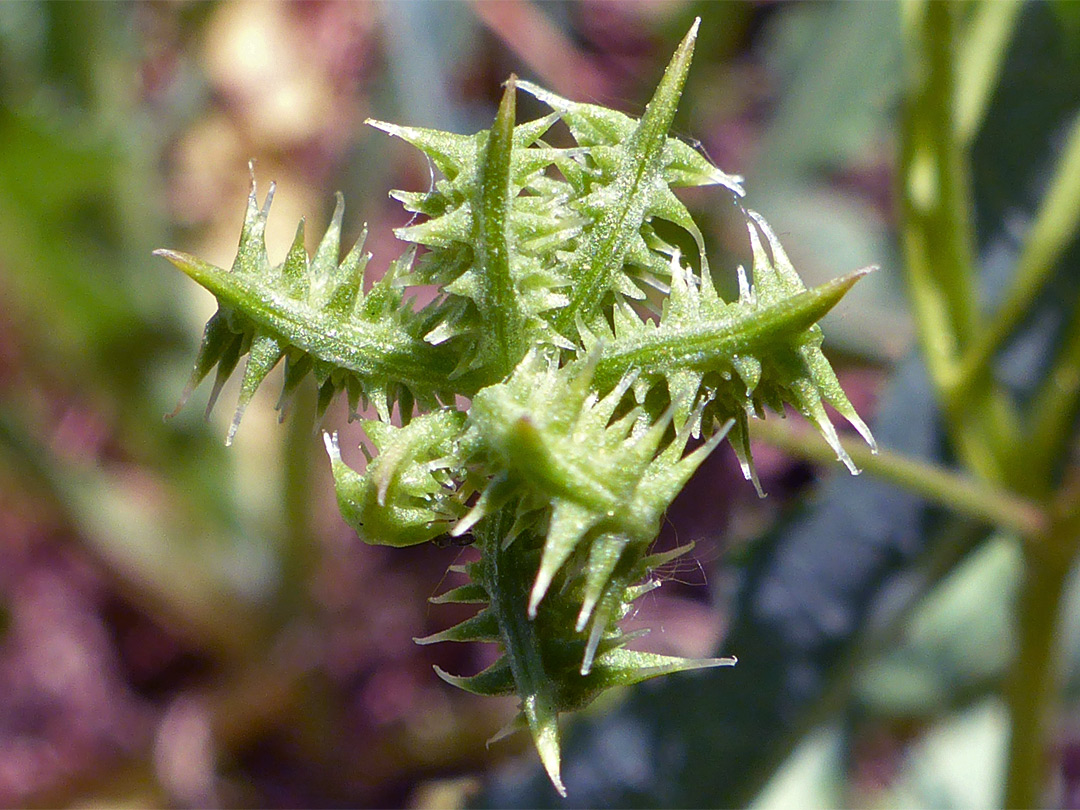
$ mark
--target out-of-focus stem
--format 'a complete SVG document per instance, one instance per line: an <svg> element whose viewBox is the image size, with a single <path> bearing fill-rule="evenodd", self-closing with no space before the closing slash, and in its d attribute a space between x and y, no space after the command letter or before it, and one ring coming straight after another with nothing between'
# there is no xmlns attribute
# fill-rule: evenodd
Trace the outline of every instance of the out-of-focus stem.
<svg viewBox="0 0 1080 810"><path fill-rule="evenodd" d="M1039 806L1049 773L1048 722L1058 687L1054 663L1061 602L1070 569L1068 564L1054 555L1048 557L1029 551L1025 556L1024 579L1021 587L1017 615L1019 642L1006 696L1011 724L1008 749L1005 808L1031 808Z"/></svg>
<svg viewBox="0 0 1080 810"><path fill-rule="evenodd" d="M855 463L864 471L954 511L1025 536L1040 534L1047 524L1046 516L1038 505L994 485L885 449L874 454L860 441L842 439L842 444ZM752 437L773 445L795 455L815 461L834 462L834 452L813 431L800 429L787 422L770 419L751 421Z"/></svg>
<svg viewBox="0 0 1080 810"><path fill-rule="evenodd" d="M1002 481L1001 459L995 442L1004 413L990 381L958 398L954 393L960 357L975 333L974 239L966 152L958 137L955 116L956 86L954 64L960 8L948 2L911 0L903 5L903 31L908 74L908 92L902 129L900 183L906 265L914 314L928 369L943 408L952 444L967 468L989 480Z"/></svg>
<svg viewBox="0 0 1080 810"><path fill-rule="evenodd" d="M1002 68L1018 15L1024 4L1022 0L981 0L972 12L972 18L965 32L959 49L955 119L958 139L964 145L970 145L980 128Z"/></svg>

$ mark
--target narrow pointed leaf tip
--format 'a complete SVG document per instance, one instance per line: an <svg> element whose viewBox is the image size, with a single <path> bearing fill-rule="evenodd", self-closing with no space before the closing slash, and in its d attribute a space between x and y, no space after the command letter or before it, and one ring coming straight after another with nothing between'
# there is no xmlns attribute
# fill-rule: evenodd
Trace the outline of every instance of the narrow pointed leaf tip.
<svg viewBox="0 0 1080 810"><path fill-rule="evenodd" d="M166 259L216 297L219 309L207 326L192 376L180 399L180 406L214 367L218 368L208 410L244 355L248 355L236 413L228 431L227 444L232 442L246 407L271 370L284 358L286 370L279 406L284 413L303 378L313 375L319 388L318 414L320 418L336 394L347 392L352 411L371 402L387 420L396 401L407 419L415 402L426 409L436 408L452 367L452 360L422 340L422 316L414 311L393 281L403 265L412 263L412 250L393 263L385 278L373 285L368 295L363 293L365 270L370 256L363 251L363 237L342 260L340 243L344 204L340 195L330 224L312 258L304 250L302 224L283 264L271 265L265 249L265 224L273 193L259 207L252 187L236 258L230 270L223 269L176 250L157 250L153 254Z"/></svg>

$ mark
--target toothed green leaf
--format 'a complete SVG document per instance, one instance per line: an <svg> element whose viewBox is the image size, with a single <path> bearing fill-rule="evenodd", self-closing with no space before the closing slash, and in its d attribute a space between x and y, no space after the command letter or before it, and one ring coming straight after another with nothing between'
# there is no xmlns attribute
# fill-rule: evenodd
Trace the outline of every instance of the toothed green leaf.
<svg viewBox="0 0 1080 810"><path fill-rule="evenodd" d="M217 357L218 374L215 393L231 374L240 356L255 346L261 353L242 386L240 409L244 407L264 377L272 343L280 350L274 363L286 352L306 355L326 369L333 369L318 384L331 380L330 397L352 382L364 399L387 401L407 389L416 400L432 406L452 367L452 360L421 339L418 316L402 301L401 292L377 286L370 295L383 303L378 309L358 304L365 257L358 245L339 267L338 258L342 209L341 203L312 261L303 261L300 231L284 264L271 268L266 255L264 232L272 195L268 194L262 209L257 205L253 180L239 251L231 270L223 270L184 253L168 250L155 251L216 296L222 317L217 316L209 323L192 381L194 385L206 375ZM242 342L229 341L222 324Z"/></svg>
<svg viewBox="0 0 1080 810"><path fill-rule="evenodd" d="M507 228L511 207L511 173L514 128L516 115L514 78L508 83L494 123L486 142L480 164L480 175L474 202L473 231L480 291L477 300L480 319L486 327L481 337L480 352L491 357L486 362L493 367L493 377L502 378L525 354L524 318L510 265L510 248L507 237Z"/></svg>
<svg viewBox="0 0 1080 810"><path fill-rule="evenodd" d="M593 203L601 211L593 227L588 231L576 256L571 258L574 282L569 303L559 311L556 324L560 331L572 330L578 317L589 323L610 294L611 282L617 277L630 244L639 234L639 230L656 195L666 188L662 177L667 137L690 65L697 31L696 22L678 48L644 114L634 130L621 146L612 183L593 193Z"/></svg>

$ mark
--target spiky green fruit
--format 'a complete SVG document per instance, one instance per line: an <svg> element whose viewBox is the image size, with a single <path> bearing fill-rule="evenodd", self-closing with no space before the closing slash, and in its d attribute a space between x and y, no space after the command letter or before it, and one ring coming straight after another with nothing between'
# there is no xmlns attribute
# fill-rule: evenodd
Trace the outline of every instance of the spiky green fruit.
<svg viewBox="0 0 1080 810"><path fill-rule="evenodd" d="M345 392L353 412L373 404L378 417L363 424L375 450L362 472L343 463L336 433L325 436L341 514L365 542L399 547L469 533L481 559L458 570L469 580L432 601L479 604L477 615L420 641L496 642L502 651L495 665L473 676L439 675L476 695L517 694L521 710L506 730L528 729L554 785L560 790L559 714L577 710L608 689L672 672L733 663L733 659L684 660L630 650L620 623L638 597L660 584L655 571L690 545L664 555L648 554L665 511L693 472L726 435L760 492L748 441L748 420L791 405L810 419L854 473L823 406L829 403L874 445L822 352L819 321L866 271L858 271L808 291L763 217L744 209L753 259L750 275L738 268L739 297L725 302L713 285L702 234L672 188L718 184L736 201L744 195L740 179L719 170L669 132L693 53L697 22L676 51L640 121L596 105L576 103L511 77L490 129L469 136L379 123L374 125L418 147L442 175L427 192L393 192L416 219L395 234L410 245L380 281L367 282L362 242L339 262L342 200L313 258L303 248L303 222L283 264L270 265L263 239L272 191L260 208L253 183L236 261L228 271L174 251L159 252L215 295L220 309L208 324L186 395L216 367L211 403L242 357L248 355L230 441L247 403L275 364L286 361L282 409L305 378L315 377L321 415L335 394ZM653 228L658 219L684 229L698 248L693 268ZM553 114L532 122L515 122L518 87L552 108ZM560 117L576 144L554 149L543 137ZM417 285L437 285L439 295L416 311L406 292ZM705 441L687 453L691 436Z"/></svg>

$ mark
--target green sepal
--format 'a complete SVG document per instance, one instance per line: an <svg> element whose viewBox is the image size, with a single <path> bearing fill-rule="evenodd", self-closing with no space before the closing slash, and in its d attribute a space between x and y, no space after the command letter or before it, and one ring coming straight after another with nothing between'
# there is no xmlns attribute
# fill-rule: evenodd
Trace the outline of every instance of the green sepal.
<svg viewBox="0 0 1080 810"><path fill-rule="evenodd" d="M501 656L496 662L476 675L464 677L452 675L438 667L434 667L436 673L443 680L453 686L476 695L496 697L510 695L515 693L516 687L510 666L506 658Z"/></svg>
<svg viewBox="0 0 1080 810"><path fill-rule="evenodd" d="M436 596L429 598L429 602L433 604L472 604L483 603L487 601L487 594L481 585L474 583L467 584L457 587Z"/></svg>
<svg viewBox="0 0 1080 810"><path fill-rule="evenodd" d="M605 591L626 548L631 547L625 562L628 571L656 536L663 513L694 470L724 436L717 431L703 447L684 457L683 452L696 417L666 441L674 408L653 419L638 408L611 422L635 378L630 374L602 399L591 394L596 355L560 368L554 354L534 351L527 356L505 383L484 389L474 398L468 419L468 434L508 487L512 482L525 499L550 504L541 558L530 593L528 615L533 618L559 572L582 549L589 547L596 556L586 559L586 586L581 614L585 622ZM606 537L620 551L604 554L596 550ZM703 402L695 410L699 417Z"/></svg>
<svg viewBox="0 0 1080 810"><path fill-rule="evenodd" d="M446 409L413 418L404 428L377 421L364 422L365 430L379 451L361 475L342 461L335 433L324 436L330 458L339 508L343 517L365 543L398 547L418 544L447 533L467 510L457 485L463 476L455 445L464 422L464 414Z"/></svg>
<svg viewBox="0 0 1080 810"><path fill-rule="evenodd" d="M247 362L242 380L236 409L226 439L226 446L231 445L245 410L260 385L281 359L286 351L278 339L272 335L255 332L251 340Z"/></svg>
<svg viewBox="0 0 1080 810"><path fill-rule="evenodd" d="M605 691L669 673L734 664L734 659L686 659L628 650L625 646L648 631L624 634L614 625L628 610L630 601L655 586L654 582L628 589L614 597L615 609L606 611L604 629L596 643L590 641L595 657L583 675L581 662L588 643L568 622L580 592L578 580L563 578L532 621L525 616L527 590L536 559L535 536L522 539L524 547L511 554L498 543L506 530L508 511L486 519L479 530L483 559L462 568L489 597L489 604L478 616L488 628L493 615L499 625L503 655L490 667L471 677L454 676L435 668L441 678L454 686L479 695L517 694L521 700L519 713L494 739L519 730L528 729L555 788L564 793L559 771L559 714L581 709ZM640 558L630 574L647 575L649 564L664 564L689 549L685 546L674 551ZM478 634L473 628L464 632L457 627L423 641L452 640Z"/></svg>
<svg viewBox="0 0 1080 810"><path fill-rule="evenodd" d="M733 666L738 662L735 657L690 659L631 650L621 646L596 656L591 672L582 678L583 683L573 685L562 697L566 711L578 710L589 704L601 693L612 688L632 685L663 675L724 666Z"/></svg>
<svg viewBox="0 0 1080 810"><path fill-rule="evenodd" d="M518 87L556 111L569 128L577 143L584 147L614 147L627 142L640 122L623 113L597 105L571 101L530 82L518 81ZM713 165L688 144L676 138L668 138L665 147L664 181L671 187L686 187L710 185L721 185L740 198L745 196L742 177L725 173Z"/></svg>
<svg viewBox="0 0 1080 810"><path fill-rule="evenodd" d="M496 615L488 609L484 609L475 615L445 630L423 637L413 639L416 644L423 645L450 641L457 642L496 642L500 640L500 630Z"/></svg>
<svg viewBox="0 0 1080 810"><path fill-rule="evenodd" d="M657 326L621 314L625 309L616 308L615 329L581 330L584 343L600 353L595 374L599 390L604 391L631 368L640 373L636 391L640 401L654 388L664 385L676 409L677 427L690 415L686 404L702 396L707 402L702 415L703 429L735 419L730 438L747 478L761 491L749 450L748 416L764 416L765 407L781 412L786 402L808 417L853 473L858 472L843 448L822 403L831 404L876 449L872 434L850 404L821 348L823 336L817 322L838 303L852 286L874 268L865 268L807 291L774 233L759 215L750 211L747 224L754 258L752 286L740 267L740 298L727 304L719 296L709 276L698 274L683 266L677 255L671 260L672 284Z"/></svg>
<svg viewBox="0 0 1080 810"><path fill-rule="evenodd" d="M180 412L198 385L221 360L229 346L238 336L230 330L226 315L219 309L206 323L201 343L191 375L180 396L174 409L166 418L173 418Z"/></svg>

